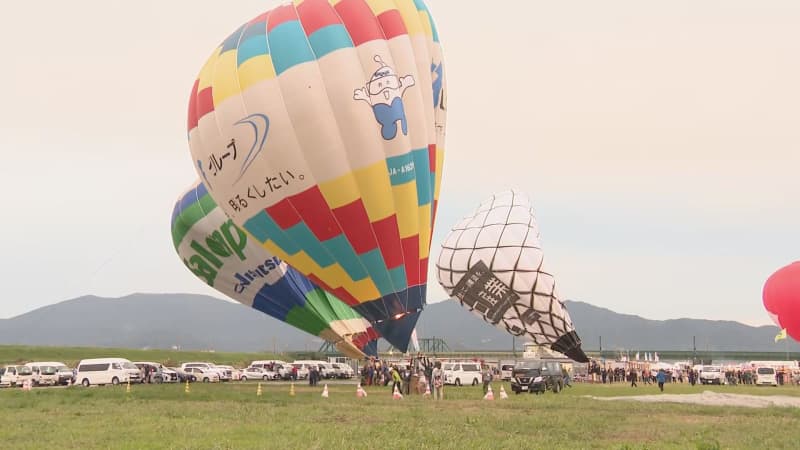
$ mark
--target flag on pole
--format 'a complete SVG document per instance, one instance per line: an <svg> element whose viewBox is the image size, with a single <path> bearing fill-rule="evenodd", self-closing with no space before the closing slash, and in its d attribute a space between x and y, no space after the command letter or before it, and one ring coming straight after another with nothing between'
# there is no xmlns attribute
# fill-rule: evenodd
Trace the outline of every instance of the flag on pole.
<svg viewBox="0 0 800 450"><path fill-rule="evenodd" d="M784 328L775 336L774 340L776 343L780 340L788 338L787 337L787 333L785 328Z"/></svg>
<svg viewBox="0 0 800 450"><path fill-rule="evenodd" d="M639 361L640 357L640 353L638 351L635 355L635 360L638 361Z"/></svg>
<svg viewBox="0 0 800 450"><path fill-rule="evenodd" d="M655 362L659 362L659 357L657 352L655 352L654 355L654 360Z"/></svg>
<svg viewBox="0 0 800 450"><path fill-rule="evenodd" d="M411 342L413 347L416 352L420 352L420 348L416 330L416 328L414 328L411 335Z"/></svg>

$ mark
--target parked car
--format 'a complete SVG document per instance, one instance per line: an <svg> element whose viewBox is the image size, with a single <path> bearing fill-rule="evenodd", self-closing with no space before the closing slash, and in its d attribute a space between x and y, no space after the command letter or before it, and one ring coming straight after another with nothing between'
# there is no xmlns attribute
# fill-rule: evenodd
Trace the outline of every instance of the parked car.
<svg viewBox="0 0 800 450"><path fill-rule="evenodd" d="M182 369L187 373L194 375L197 381L208 382L220 382L220 375L218 371L214 369L205 367L186 367Z"/></svg>
<svg viewBox="0 0 800 450"><path fill-rule="evenodd" d="M776 372L773 367L758 367L756 370L756 385L763 386L778 386Z"/></svg>
<svg viewBox="0 0 800 450"><path fill-rule="evenodd" d="M165 367L163 364L155 362L134 362L135 365L141 370L143 374L147 372L150 378L149 382L153 383L176 382L178 381L178 377L175 371ZM142 382L148 381L143 378Z"/></svg>
<svg viewBox="0 0 800 450"><path fill-rule="evenodd" d="M506 361L500 363L499 367L501 380L504 381L511 381L513 374L513 370L515 366L515 363Z"/></svg>
<svg viewBox="0 0 800 450"><path fill-rule="evenodd" d="M33 362L25 364L30 367L39 366L52 366L56 368L57 372L57 380L56 384L61 385L68 385L74 381L74 374L73 370L68 367L62 362L54 362Z"/></svg>
<svg viewBox="0 0 800 450"><path fill-rule="evenodd" d="M716 384L720 385L725 384L725 376L723 371L722 366L714 365L709 366L703 366L699 376L700 384Z"/></svg>
<svg viewBox="0 0 800 450"><path fill-rule="evenodd" d="M449 370L445 370L444 375L445 376L444 383L449 385L462 386L463 384L478 385L482 377L479 365L478 363L453 363L449 365Z"/></svg>
<svg viewBox="0 0 800 450"><path fill-rule="evenodd" d="M242 381L253 380L262 380L267 381L276 380L280 378L278 374L274 372L261 367L249 367L242 370L241 379Z"/></svg>
<svg viewBox="0 0 800 450"><path fill-rule="evenodd" d="M33 373L33 386L56 386L59 382L58 367L48 363L27 363L26 366L30 368Z"/></svg>
<svg viewBox="0 0 800 450"><path fill-rule="evenodd" d="M338 378L345 379L351 379L354 375L354 371L351 367L346 364L340 363L330 363L336 371Z"/></svg>
<svg viewBox="0 0 800 450"><path fill-rule="evenodd" d="M324 362L320 365L324 368L324 376L329 379L338 378L342 378L341 373L342 373L340 368L332 363L328 362Z"/></svg>
<svg viewBox="0 0 800 450"><path fill-rule="evenodd" d="M188 363L183 363L181 366L184 370L190 367L197 367L207 369L207 371L213 371L217 373L219 381L230 381L232 377L231 371L218 367L215 364L206 362L190 362ZM202 379L200 376L198 379Z"/></svg>
<svg viewBox="0 0 800 450"><path fill-rule="evenodd" d="M289 366L297 369L297 379L307 379L309 375L310 363L303 362L299 362L295 361Z"/></svg>
<svg viewBox="0 0 800 450"><path fill-rule="evenodd" d="M518 394L526 392L539 394L551 389L554 393L560 392L564 386L563 369L560 362L555 361L528 360L518 362L515 366L512 375L511 385L512 391Z"/></svg>
<svg viewBox="0 0 800 450"><path fill-rule="evenodd" d="M230 380L236 381L240 380L241 374L240 370L228 365L216 365L216 367L224 371L224 372L228 377L228 381L232 381Z"/></svg>
<svg viewBox="0 0 800 450"><path fill-rule="evenodd" d="M78 365L75 380L86 387L93 385L117 384L130 382L132 383L141 381L141 373L138 367L128 360L123 358L97 358L82 360Z"/></svg>
<svg viewBox="0 0 800 450"><path fill-rule="evenodd" d="M176 374L178 381L182 383L189 382L196 382L197 380L196 376L192 373L189 373L180 368L174 367L168 367L167 369L174 371Z"/></svg>
<svg viewBox="0 0 800 450"><path fill-rule="evenodd" d="M7 386L11 387L22 386L27 381L33 383L33 373L30 367L13 365L8 365L3 368L0 374L0 386Z"/></svg>

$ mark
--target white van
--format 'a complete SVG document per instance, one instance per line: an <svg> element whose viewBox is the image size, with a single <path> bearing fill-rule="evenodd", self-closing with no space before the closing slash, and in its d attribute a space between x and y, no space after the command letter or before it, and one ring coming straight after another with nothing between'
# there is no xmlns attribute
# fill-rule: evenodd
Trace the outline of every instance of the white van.
<svg viewBox="0 0 800 450"><path fill-rule="evenodd" d="M36 386L43 386L47 385L52 386L59 384L59 370L58 366L52 363L44 362L33 362L31 363L26 363L25 366L29 367L33 374L33 384Z"/></svg>
<svg viewBox="0 0 800 450"><path fill-rule="evenodd" d="M500 374L502 381L510 381L513 375L513 370L515 366L516 362L502 361L499 365Z"/></svg>
<svg viewBox="0 0 800 450"><path fill-rule="evenodd" d="M699 380L701 384L715 384L722 385L726 383L724 373L722 366L717 365L713 365L709 366L707 365L702 367L702 369L699 375Z"/></svg>
<svg viewBox="0 0 800 450"><path fill-rule="evenodd" d="M50 361L51 362L31 362L26 364L26 366L31 367L34 373L34 380L38 382L38 384L46 384L48 383L37 380L36 374L41 372L37 372L36 368L45 366L50 367L54 367L56 370L56 385L69 385L73 378L74 372L63 363Z"/></svg>
<svg viewBox="0 0 800 450"><path fill-rule="evenodd" d="M480 367L478 363L469 362L459 363L452 363L449 370L445 369L444 374L444 384L459 386L466 384L470 384L474 386L479 384L482 378Z"/></svg>
<svg viewBox="0 0 800 450"><path fill-rule="evenodd" d="M773 367L766 367L762 366L756 368L756 385L778 386L776 372Z"/></svg>
<svg viewBox="0 0 800 450"><path fill-rule="evenodd" d="M18 386L23 386L26 381L33 382L33 374L30 367L24 366L9 365L4 367L0 372L0 385L13 387Z"/></svg>
<svg viewBox="0 0 800 450"><path fill-rule="evenodd" d="M87 359L80 361L77 368L76 381L86 387L93 385L117 384L130 382L132 383L141 381L141 373L138 367L128 360L123 358L97 358L95 359Z"/></svg>

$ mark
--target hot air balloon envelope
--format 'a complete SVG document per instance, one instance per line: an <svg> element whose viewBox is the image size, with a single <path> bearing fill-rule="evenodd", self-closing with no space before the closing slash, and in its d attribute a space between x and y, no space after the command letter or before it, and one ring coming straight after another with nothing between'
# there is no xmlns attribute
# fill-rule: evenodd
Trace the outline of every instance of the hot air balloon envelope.
<svg viewBox="0 0 800 450"><path fill-rule="evenodd" d="M763 288L763 303L770 316L780 328L786 329L788 335L800 342L800 260L778 270L767 279Z"/></svg>
<svg viewBox="0 0 800 450"><path fill-rule="evenodd" d="M447 293L487 322L516 336L525 336L540 345L547 345L579 362L589 361L580 346L580 341L567 311L559 296L553 276L544 265L538 230L530 203L527 197L512 190L495 195L480 205L478 209L455 226L444 241L437 265L438 280Z"/></svg>
<svg viewBox="0 0 800 450"><path fill-rule="evenodd" d="M270 253L235 225L214 202L201 182L197 182L176 202L172 218L172 235L176 250L186 266L199 278L210 286L240 303L253 308L334 344L344 355L360 359L365 354L377 356L377 334L363 317L338 299L316 286L304 276Z"/></svg>
<svg viewBox="0 0 800 450"><path fill-rule="evenodd" d="M441 177L445 129L445 76L438 33L422 0L369 1L365 0L301 0L270 10L243 25L220 44L203 67L191 92L188 119L189 144L196 168L212 196L238 226L242 227L274 254L366 317L391 344L405 352L410 334L425 303L428 254Z"/></svg>

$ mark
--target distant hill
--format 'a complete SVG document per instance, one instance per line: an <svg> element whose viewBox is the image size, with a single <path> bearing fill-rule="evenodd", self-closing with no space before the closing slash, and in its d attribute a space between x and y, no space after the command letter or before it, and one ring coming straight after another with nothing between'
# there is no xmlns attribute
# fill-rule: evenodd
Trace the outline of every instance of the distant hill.
<svg viewBox="0 0 800 450"><path fill-rule="evenodd" d="M237 304L202 295L184 294L136 294L120 298L82 297L47 306L10 319L0 320L0 344L118 347L125 348L170 348L177 345L186 350L257 351L317 350L322 341L257 311ZM620 314L582 302L566 302L585 349L596 350L602 335L604 350L691 350L692 336L696 336L698 350L783 351L784 343L774 344L773 339L778 329L772 326L752 327L737 322L684 319L661 321L644 319L637 316ZM452 350L511 350L512 336L487 324L464 309L456 301L445 301L427 306L418 323L418 336L423 337L442 337ZM790 351L800 351L800 346L794 343L789 346ZM521 349L523 339L516 339L516 346ZM382 341L379 348L384 349L389 345Z"/></svg>

